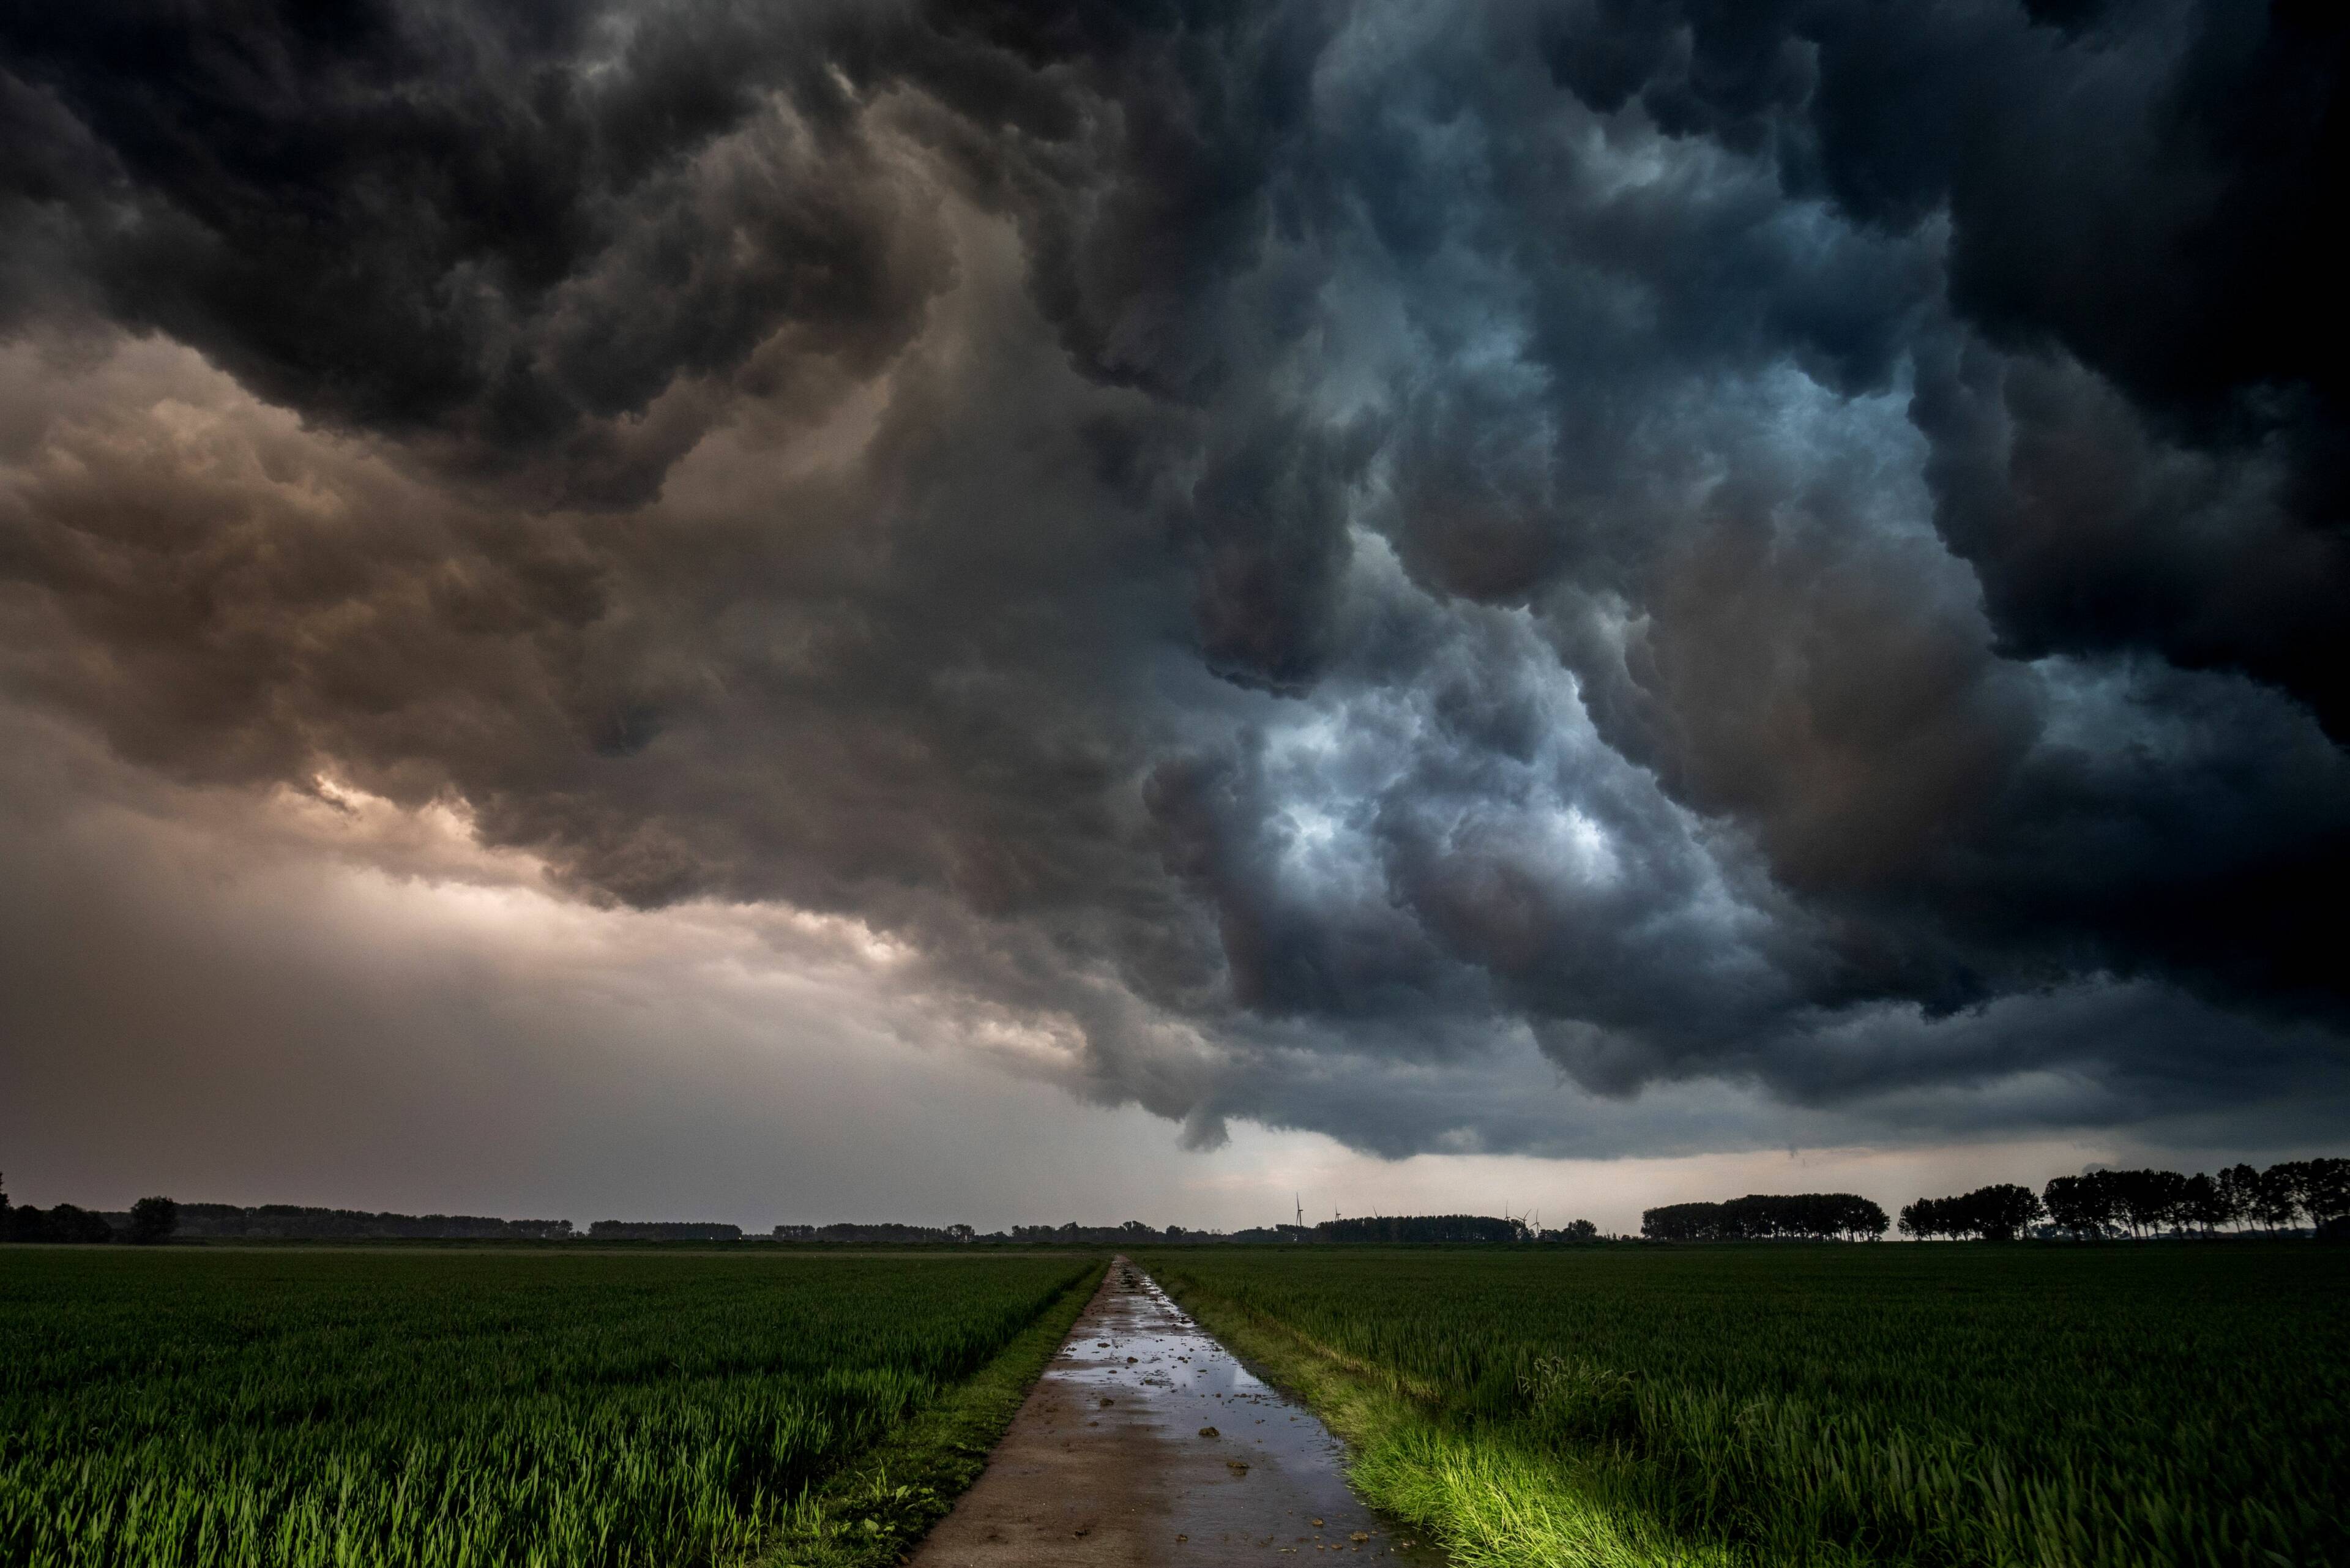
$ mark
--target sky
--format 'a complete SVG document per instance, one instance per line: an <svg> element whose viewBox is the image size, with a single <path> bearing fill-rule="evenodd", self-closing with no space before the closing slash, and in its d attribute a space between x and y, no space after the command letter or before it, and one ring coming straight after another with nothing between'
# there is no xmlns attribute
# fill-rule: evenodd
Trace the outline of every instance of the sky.
<svg viewBox="0 0 2350 1568"><path fill-rule="evenodd" d="M1246 1225L1347 1211L1504 1210L1632 1231L1645 1205L1752 1191L1856 1189L1885 1202L2118 1163L2259 1163L2350 1146L2350 983L2335 909L2350 862L2350 429L2343 287L2316 229L2346 162L2343 18L2297 3L941 3L93 4L0 15L0 1168L19 1202L287 1201L527 1217Z"/></svg>

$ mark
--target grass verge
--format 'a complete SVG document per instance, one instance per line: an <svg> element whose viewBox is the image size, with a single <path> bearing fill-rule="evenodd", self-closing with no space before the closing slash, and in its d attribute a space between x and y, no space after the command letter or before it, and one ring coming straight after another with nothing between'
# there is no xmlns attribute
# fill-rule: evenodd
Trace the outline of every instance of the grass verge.
<svg viewBox="0 0 2350 1568"><path fill-rule="evenodd" d="M974 1481L1033 1386L1100 1283L1107 1266L1107 1259L1056 1298L988 1365L794 1504L781 1536L753 1560L758 1568L880 1568L899 1563Z"/></svg>
<svg viewBox="0 0 2350 1568"><path fill-rule="evenodd" d="M1299 1395L1349 1447L1348 1479L1369 1504L1441 1544L1458 1568L1729 1568L1742 1558L1727 1546L1687 1541L1628 1500L1622 1472L1629 1457L1608 1449L1578 1456L1531 1449L1489 1431L1461 1428L1373 1368L1351 1361L1289 1327L1180 1279L1159 1281L1197 1321L1261 1374Z"/></svg>

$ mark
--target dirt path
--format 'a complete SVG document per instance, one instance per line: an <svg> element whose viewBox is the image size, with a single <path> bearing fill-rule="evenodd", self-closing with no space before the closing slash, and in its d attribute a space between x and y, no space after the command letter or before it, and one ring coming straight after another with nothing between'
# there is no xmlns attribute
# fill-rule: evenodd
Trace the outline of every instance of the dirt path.
<svg viewBox="0 0 2350 1568"><path fill-rule="evenodd" d="M1267 1562L1281 1554L1353 1553L1396 1563L1441 1564L1441 1557L1372 1516L1347 1489L1338 1467L1342 1449L1315 1416L1250 1374L1143 1274L1120 1257L994 1452L983 1477L911 1558L914 1568L1091 1568L1095 1565Z"/></svg>

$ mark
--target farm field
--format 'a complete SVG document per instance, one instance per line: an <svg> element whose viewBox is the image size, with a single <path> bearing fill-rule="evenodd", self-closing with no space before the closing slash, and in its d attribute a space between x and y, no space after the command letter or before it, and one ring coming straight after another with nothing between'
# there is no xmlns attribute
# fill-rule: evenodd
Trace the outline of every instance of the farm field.
<svg viewBox="0 0 2350 1568"><path fill-rule="evenodd" d="M22 1249L0 1252L0 1562L39 1568L235 1564L726 1564L773 1555L840 1565L891 1561L966 1480L1089 1293L1101 1263L1075 1256L734 1256L717 1254Z"/></svg>
<svg viewBox="0 0 2350 1568"><path fill-rule="evenodd" d="M1355 1480L1375 1504L1444 1539L1460 1564L1666 1563L2134 1565L2350 1563L2342 1499L2350 1494L2350 1252L2306 1244L2198 1245L1774 1245L1513 1251L1458 1249L1153 1252L1139 1259L1211 1332L1305 1394L1355 1446Z"/></svg>

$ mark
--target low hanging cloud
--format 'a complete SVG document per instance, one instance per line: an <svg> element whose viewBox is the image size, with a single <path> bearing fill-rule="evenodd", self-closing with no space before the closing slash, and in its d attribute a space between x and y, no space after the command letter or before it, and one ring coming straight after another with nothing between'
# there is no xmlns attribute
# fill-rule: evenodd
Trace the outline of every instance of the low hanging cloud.
<svg viewBox="0 0 2350 1568"><path fill-rule="evenodd" d="M2344 154L2343 22L2301 5L733 5L26 8L0 31L0 689L172 787L359 792L411 811L452 811L585 903L769 905L875 932L933 1012L1034 1033L1075 1093L1147 1107L1211 1145L1232 1117L1323 1131L1379 1154L1465 1148L1587 1154L1772 1141L1767 1115L1672 1124L1666 1090L1716 1082L1893 1140L2198 1116L2209 1129L2345 1126L2344 971L2321 913L2350 872L2344 369L2326 350L2344 307L2307 225ZM1527 1052L1565 1082L1529 1091Z"/></svg>

